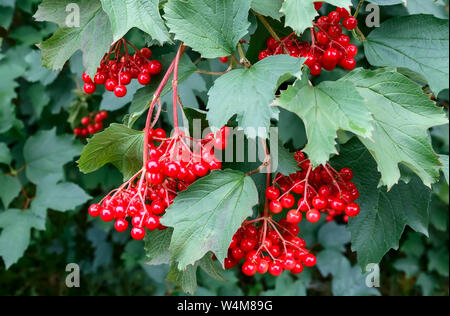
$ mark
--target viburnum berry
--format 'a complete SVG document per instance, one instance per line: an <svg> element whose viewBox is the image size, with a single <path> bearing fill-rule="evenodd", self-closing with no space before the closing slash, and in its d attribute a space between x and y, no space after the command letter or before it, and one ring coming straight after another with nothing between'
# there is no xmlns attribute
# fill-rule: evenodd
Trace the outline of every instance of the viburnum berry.
<svg viewBox="0 0 450 316"><path fill-rule="evenodd" d="M121 98L125 96L127 93L127 88L123 85L117 85L114 89L114 93L116 96L117 97Z"/></svg>
<svg viewBox="0 0 450 316"><path fill-rule="evenodd" d="M158 75L162 70L162 65L159 61L153 60L155 61L151 61L148 65L148 69L151 75Z"/></svg>
<svg viewBox="0 0 450 316"><path fill-rule="evenodd" d="M146 85L150 83L151 79L151 75L159 74L162 70L162 66L160 62L155 60L150 60L152 53L151 49L147 48L143 48L132 55L128 53L128 46L135 49L127 40L121 39L112 46L110 52L104 56L101 62L93 81L85 72L82 77L85 83L84 87L84 91L89 94L95 93L96 85L104 85L107 91L114 92L117 97L122 97L126 95L126 90L122 88L131 83L132 79L137 79L141 85ZM123 55L120 49L125 45L125 52Z"/></svg>
<svg viewBox="0 0 450 316"><path fill-rule="evenodd" d="M357 19L355 17L351 16L346 18L343 21L343 26L348 30L352 30L356 28L357 26Z"/></svg>
<svg viewBox="0 0 450 316"><path fill-rule="evenodd" d="M228 63L229 59L229 57L227 56L225 57L220 57L219 59L221 62L225 64Z"/></svg>
<svg viewBox="0 0 450 316"><path fill-rule="evenodd" d="M266 197L270 200L275 200L279 198L280 196L280 191L277 187L271 186L273 187L268 187L266 190Z"/></svg>
<svg viewBox="0 0 450 316"><path fill-rule="evenodd" d="M80 123L82 126L75 127L73 131L74 135L81 137L86 137L93 134L97 133L103 129L103 122L108 116L106 111L96 112L89 113L89 115L81 118Z"/></svg>
<svg viewBox="0 0 450 316"><path fill-rule="evenodd" d="M141 227L133 227L131 231L131 235L133 239L138 240L142 240L145 236L145 229Z"/></svg>
<svg viewBox="0 0 450 316"><path fill-rule="evenodd" d="M127 221L121 218L120 218L116 220L115 225L115 229L119 232L123 232L127 230L129 225Z"/></svg>
<svg viewBox="0 0 450 316"><path fill-rule="evenodd" d="M317 223L320 219L321 215L319 211L315 209L312 209L307 212L306 217L307 220L312 223Z"/></svg>
<svg viewBox="0 0 450 316"><path fill-rule="evenodd" d="M312 43L299 40L299 38L292 34L278 42L271 37L266 41L267 48L260 52L258 58L261 60L269 56L283 54L289 54L294 57L299 57L306 58L305 64L309 67L311 75L316 76L320 75L324 69L330 71L339 66L346 70L350 70L356 68L356 62L354 58L357 52L356 46L350 44L350 37L343 33L343 29L351 30L357 27L357 21L346 8L342 8L338 7L335 11L329 12L327 16L321 16L314 22L311 31ZM321 2L315 2L314 5L316 9L323 7Z"/></svg>

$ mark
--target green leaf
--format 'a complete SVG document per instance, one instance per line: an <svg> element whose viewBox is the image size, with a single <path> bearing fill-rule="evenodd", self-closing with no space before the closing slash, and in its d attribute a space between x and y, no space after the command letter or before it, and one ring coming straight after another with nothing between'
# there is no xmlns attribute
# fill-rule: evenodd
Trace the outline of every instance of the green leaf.
<svg viewBox="0 0 450 316"><path fill-rule="evenodd" d="M181 271L178 268L176 263L173 263L171 266L167 276L167 281L172 283L181 287L184 292L189 294L194 295L197 288L197 265L191 265L187 266L185 270Z"/></svg>
<svg viewBox="0 0 450 316"><path fill-rule="evenodd" d="M306 296L309 283L311 282L311 275L306 270L300 275L298 280L294 281L289 273L284 273L276 278L275 284L275 288L273 290L269 290L262 293L262 296Z"/></svg>
<svg viewBox="0 0 450 316"><path fill-rule="evenodd" d="M123 125L117 124L112 124L107 129L91 138L83 150L78 163L80 170L84 173L89 173L97 170L106 164L111 163L119 169L123 173L124 178L128 179L142 168L142 161L144 138L144 132L133 130Z"/></svg>
<svg viewBox="0 0 450 316"><path fill-rule="evenodd" d="M355 84L359 92L366 100L367 106L373 117L375 129L371 139L360 139L373 155L378 164L379 169L382 175L381 183L391 188L400 178L399 162L404 164L417 174L427 186L439 180L441 164L430 143L427 132L429 127L449 123L442 109L437 107L422 90L419 86L404 76L392 70L382 69L375 71L356 69L341 80L350 81Z"/></svg>
<svg viewBox="0 0 450 316"><path fill-rule="evenodd" d="M42 229L42 225L40 220L30 212L15 209L11 209L4 212L0 213L0 227L2 230L0 237L0 256L2 257L7 269L18 261L23 255L26 249L28 248L30 240L30 233L32 228Z"/></svg>
<svg viewBox="0 0 450 316"><path fill-rule="evenodd" d="M55 70L61 69L69 58L79 49L83 52L83 63L88 74L93 77L105 53L110 49L113 39L110 22L99 1L85 0L44 0L39 6L38 10L34 16L37 21L45 21L57 23L60 27L51 38L42 43L39 47L42 51L42 62L45 67ZM66 20L69 14L66 10L66 6L71 3L75 3L79 6L80 18L80 27L66 27Z"/></svg>
<svg viewBox="0 0 450 316"><path fill-rule="evenodd" d="M301 67L304 62L300 59L285 55L280 55L269 57L260 61L248 69L240 69L234 70L218 78L208 94L209 96L208 106L209 111L207 116L208 120L213 127L219 128L223 126L236 114L240 129L244 129L249 138L254 138L258 136L266 138L270 125L270 120L277 116L278 112L274 107L270 106L275 96L275 92L280 84L291 76L300 75Z"/></svg>
<svg viewBox="0 0 450 316"><path fill-rule="evenodd" d="M400 251L408 256L419 258L422 256L425 250L425 247L422 240L422 235L418 233L409 232L407 235L407 238L403 243L400 249Z"/></svg>
<svg viewBox="0 0 450 316"><path fill-rule="evenodd" d="M252 0L251 4L251 8L257 12L265 16L269 16L273 18L273 19L280 20L280 19L283 15L280 11L283 1L284 0Z"/></svg>
<svg viewBox="0 0 450 316"><path fill-rule="evenodd" d="M354 84L350 82L334 82L328 81L320 83L317 87L310 86L306 74L305 74L302 80L296 81L294 85L285 90L277 101L277 105L296 114L302 119L305 124L308 139L308 143L304 150L308 155L313 165L317 166L326 163L329 159L331 154L337 154L336 147L337 130L343 130L350 131L364 138L370 137L373 129L372 124L372 119L363 99L358 92Z"/></svg>
<svg viewBox="0 0 450 316"><path fill-rule="evenodd" d="M408 257L406 258L401 258L396 260L393 264L393 265L396 270L404 272L408 278L410 278L416 276L420 271L419 259L412 257Z"/></svg>
<svg viewBox="0 0 450 316"><path fill-rule="evenodd" d="M258 193L253 180L241 171L225 170L223 171L214 171L209 175L198 180L185 191L179 194L161 221L163 225L175 228L170 246L175 259L178 263L178 268L182 270L194 263L211 250L222 264L227 255L228 247L234 234L241 225L244 220L252 214L252 207L258 203Z"/></svg>
<svg viewBox="0 0 450 316"><path fill-rule="evenodd" d="M8 165L11 163L12 159L12 157L10 151L8 147L5 143L0 143L0 163Z"/></svg>
<svg viewBox="0 0 450 316"><path fill-rule="evenodd" d="M47 209L50 209L55 211L64 212L72 210L85 203L92 198L81 188L76 184L67 182L55 183L51 176L50 177L44 178L37 187L36 196L31 205L32 212L40 218L46 219Z"/></svg>
<svg viewBox="0 0 450 316"><path fill-rule="evenodd" d="M444 277L448 277L449 275L449 254L448 249L433 249L428 252L427 256L429 261L428 262L428 271L433 272L431 271L435 271L440 275Z"/></svg>
<svg viewBox="0 0 450 316"><path fill-rule="evenodd" d="M55 182L63 178L63 166L67 163L71 161L74 157L79 155L81 149L79 145L74 145L72 136L68 135L56 136L56 128L45 131L40 131L27 139L24 148L24 156L26 164L26 174L29 180L37 185L43 179L48 176L51 176Z"/></svg>
<svg viewBox="0 0 450 316"><path fill-rule="evenodd" d="M449 156L447 155L440 155L440 159L439 159L442 165L442 170L444 174L446 180L448 185L450 183L449 180Z"/></svg>
<svg viewBox="0 0 450 316"><path fill-rule="evenodd" d="M0 183L2 184L2 188L0 191L0 198L3 203L4 208L7 209L12 201L17 197L21 190L22 186L18 178L13 177L2 173L0 173Z"/></svg>
<svg viewBox="0 0 450 316"><path fill-rule="evenodd" d="M344 265L349 260L345 257L344 257L340 251L335 249L325 249L317 254L317 267L323 277L328 277L329 275L334 276L340 272L340 267Z"/></svg>
<svg viewBox="0 0 450 316"><path fill-rule="evenodd" d="M98 226L100 225L94 225L93 227L89 228L86 234L87 239L91 242L93 247L95 248L94 259L92 265L92 269L94 273L98 268L107 266L111 264L113 259L113 247L112 243L108 241L108 233Z"/></svg>
<svg viewBox="0 0 450 316"><path fill-rule="evenodd" d="M388 193L385 188L378 188L379 178L376 164L369 151L360 144L357 139L353 139L343 146L340 155L333 160L333 164L336 168L349 167L355 172L354 181L360 192L359 204L361 208L361 212L357 217L350 219L348 227L351 233L351 240L352 250L357 252L358 263L363 268L370 263L378 263L391 248L398 249L400 239L407 225L416 231L428 235L429 213L429 204L432 192L422 184L419 179L415 177L407 184L401 183L393 187Z"/></svg>
<svg viewBox="0 0 450 316"><path fill-rule="evenodd" d="M42 53L38 50L33 50L24 58L27 63L29 68L25 74L25 79L30 82L39 82L43 85L46 86L52 83L56 79L60 72L57 72L47 69L42 66L41 61Z"/></svg>
<svg viewBox="0 0 450 316"><path fill-rule="evenodd" d="M294 158L294 154L290 152L287 148L285 148L280 139L278 142L278 148L277 153L271 152L272 156L272 161L271 159L272 164L277 164L276 172L284 175L288 175L293 174L299 171L298 162ZM277 157L274 157L275 153Z"/></svg>
<svg viewBox="0 0 450 316"><path fill-rule="evenodd" d="M170 264L172 261L172 254L169 250L170 243L173 231L172 229L166 229L161 231L159 230L153 231L147 234L146 233L145 244L146 255L147 259L146 264L153 265Z"/></svg>
<svg viewBox="0 0 450 316"><path fill-rule="evenodd" d="M48 106L51 100L47 93L45 86L40 83L35 83L29 86L28 86L25 93L27 98L31 103L33 114L33 119L39 120L43 111L46 106Z"/></svg>
<svg viewBox="0 0 450 316"><path fill-rule="evenodd" d="M245 36L250 25L248 21L248 13L250 9L251 0L193 0L187 1L169 0L164 9L165 13L164 17L171 32L175 34L175 39L182 41L188 46L191 47L205 58L213 58L229 56L235 52L235 48L241 38Z"/></svg>
<svg viewBox="0 0 450 316"><path fill-rule="evenodd" d="M285 0L281 8L281 12L285 14L285 25L290 27L299 34L303 33L306 28L312 27L312 23L315 17L318 16L318 12L315 10L314 5L315 0ZM338 7L347 7L352 6L352 0L325 0L329 3Z"/></svg>
<svg viewBox="0 0 450 316"><path fill-rule="evenodd" d="M421 287L423 295L426 296L432 296L434 292L437 288L438 287L438 283L434 276L430 274L425 273L421 273L418 278L416 282L417 286Z"/></svg>
<svg viewBox="0 0 450 316"><path fill-rule="evenodd" d="M380 27L373 30L369 35L364 43L365 50L365 54L370 64L377 66L381 66L404 67L417 72L426 78L431 88L436 95L441 91L449 87L449 29L448 20L439 19L429 15L411 15L413 16L396 17L382 23Z"/></svg>
<svg viewBox="0 0 450 316"><path fill-rule="evenodd" d="M101 0L104 11L108 14L111 23L113 34L113 40L114 42L122 38L131 28L136 27L150 35L152 39L157 41L161 44L170 40L169 34L159 13L159 6L160 0L137 0L133 1L119 0Z"/></svg>
<svg viewBox="0 0 450 316"><path fill-rule="evenodd" d="M318 241L321 245L327 249L335 249L339 251L345 251L345 245L350 242L350 232L347 230L345 225L339 225L335 222L331 222L323 225L320 229L318 233Z"/></svg>
<svg viewBox="0 0 450 316"><path fill-rule="evenodd" d="M366 275L361 273L361 268L357 266L352 267L349 261L346 259L340 262L337 268L338 272L334 275L332 283L332 292L334 296L376 296L380 295L379 291L375 288L370 288L366 286L365 279Z"/></svg>

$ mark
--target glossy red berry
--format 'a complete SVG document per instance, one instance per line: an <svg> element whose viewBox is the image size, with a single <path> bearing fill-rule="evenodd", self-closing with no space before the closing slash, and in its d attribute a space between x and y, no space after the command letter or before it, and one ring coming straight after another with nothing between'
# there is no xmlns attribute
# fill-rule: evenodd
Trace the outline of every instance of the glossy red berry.
<svg viewBox="0 0 450 316"><path fill-rule="evenodd" d="M245 275L250 276L251 276L255 275L257 271L257 267L255 263L250 262L246 261L243 265L242 267L242 271Z"/></svg>
<svg viewBox="0 0 450 316"><path fill-rule="evenodd" d="M357 55L358 51L358 49L356 45L350 44L351 45L347 45L346 48L347 56L350 57L355 57Z"/></svg>
<svg viewBox="0 0 450 316"><path fill-rule="evenodd" d="M281 204L282 204L283 208L287 208L288 209L294 206L295 202L295 199L293 195L291 194L286 194L288 195L284 195L280 200Z"/></svg>
<svg viewBox="0 0 450 316"><path fill-rule="evenodd" d="M85 93L90 94L94 93L96 90L96 84L94 83L85 83L83 88Z"/></svg>
<svg viewBox="0 0 450 316"><path fill-rule="evenodd" d="M229 59L229 57L227 56L225 57L220 57L219 59L221 62L225 64L228 63Z"/></svg>
<svg viewBox="0 0 450 316"><path fill-rule="evenodd" d="M131 83L132 77L129 73L125 72L121 72L119 76L119 84L122 85L127 85Z"/></svg>
<svg viewBox="0 0 450 316"><path fill-rule="evenodd" d="M150 75L158 75L162 70L162 65L159 61L153 60L148 64L148 68Z"/></svg>
<svg viewBox="0 0 450 316"><path fill-rule="evenodd" d="M268 49L273 51L278 47L279 43L272 37L269 37L271 38L268 38L266 44L268 48Z"/></svg>
<svg viewBox="0 0 450 316"><path fill-rule="evenodd" d="M269 209L272 213L277 214L281 213L283 211L283 207L281 203L282 202L280 202L276 200L272 200L269 205Z"/></svg>
<svg viewBox="0 0 450 316"><path fill-rule="evenodd" d="M103 208L100 213L100 216L103 221L108 222L112 221L113 220L115 216L114 217L114 212L109 208Z"/></svg>
<svg viewBox="0 0 450 316"><path fill-rule="evenodd" d="M356 28L357 26L357 19L355 17L351 16L350 16L346 18L345 18L343 22L343 26L348 30L352 30Z"/></svg>
<svg viewBox="0 0 450 316"><path fill-rule="evenodd" d="M138 82L142 85L146 85L150 83L151 81L151 76L149 74L145 73L140 73L138 77Z"/></svg>
<svg viewBox="0 0 450 316"><path fill-rule="evenodd" d="M131 237L136 240L140 240L144 239L145 235L145 229L141 227L133 227L131 231Z"/></svg>
<svg viewBox="0 0 450 316"><path fill-rule="evenodd" d="M358 204L354 203L349 203L345 208L345 214L349 217L353 217L357 216L360 212L360 208Z"/></svg>
<svg viewBox="0 0 450 316"><path fill-rule="evenodd" d="M127 94L127 88L123 85L117 85L114 89L114 94L117 95L115 96L120 98L123 97Z"/></svg>
<svg viewBox="0 0 450 316"><path fill-rule="evenodd" d="M316 257L312 254L308 253L308 255L307 253L303 259L303 262L305 266L310 267L316 266L315 265L317 261Z"/></svg>
<svg viewBox="0 0 450 316"><path fill-rule="evenodd" d="M286 218L288 222L295 225L300 223L302 219L302 214L300 211L296 210L291 210L287 213L287 217Z"/></svg>
<svg viewBox="0 0 450 316"><path fill-rule="evenodd" d="M314 7L316 11L319 11L322 7L323 6L323 2L317 1L319 2L314 2Z"/></svg>
<svg viewBox="0 0 450 316"><path fill-rule="evenodd" d="M321 210L327 207L327 199L323 197L319 196L317 196L313 198L312 203L313 207L319 210Z"/></svg>
<svg viewBox="0 0 450 316"><path fill-rule="evenodd" d="M268 268L269 273L273 276L278 276L282 274L283 270L282 265L280 263L276 262L271 262L269 265L269 270Z"/></svg>
<svg viewBox="0 0 450 316"><path fill-rule="evenodd" d="M307 212L306 217L307 220L312 223L317 223L320 219L321 215L319 211L315 209L312 209Z"/></svg>
<svg viewBox="0 0 450 316"><path fill-rule="evenodd" d="M263 259L259 259L257 262L256 267L257 265L257 272L261 274L265 274L268 271L269 267L269 262L267 260Z"/></svg>
<svg viewBox="0 0 450 316"><path fill-rule="evenodd" d="M267 188L265 193L266 197L270 200L275 200L279 198L280 196L280 191L277 187L273 186Z"/></svg>
<svg viewBox="0 0 450 316"><path fill-rule="evenodd" d="M120 219L117 219L114 226L115 226L116 231L121 232L125 232L128 228L128 221L127 221L123 219L119 218Z"/></svg>
<svg viewBox="0 0 450 316"><path fill-rule="evenodd" d="M114 91L114 90L118 84L116 80L114 79L107 79L105 83L105 86L106 90L110 91Z"/></svg>
<svg viewBox="0 0 450 316"><path fill-rule="evenodd" d="M352 180L354 175L351 169L347 168L342 168L340 171L340 175L344 181L348 182Z"/></svg>
<svg viewBox="0 0 450 316"><path fill-rule="evenodd" d="M82 79L84 83L87 83L92 84L93 82L89 75L88 75L85 73L82 74Z"/></svg>
<svg viewBox="0 0 450 316"><path fill-rule="evenodd" d="M150 59L152 55L152 52L150 48L144 47L146 48L142 48L140 51L140 52L145 58Z"/></svg>
<svg viewBox="0 0 450 316"><path fill-rule="evenodd" d="M340 66L346 70L351 70L355 68L356 66L356 61L355 59L350 57L346 57L340 62Z"/></svg>
<svg viewBox="0 0 450 316"><path fill-rule="evenodd" d="M89 207L89 214L94 217L98 217L99 216L101 212L101 208L100 205L96 204L94 204Z"/></svg>

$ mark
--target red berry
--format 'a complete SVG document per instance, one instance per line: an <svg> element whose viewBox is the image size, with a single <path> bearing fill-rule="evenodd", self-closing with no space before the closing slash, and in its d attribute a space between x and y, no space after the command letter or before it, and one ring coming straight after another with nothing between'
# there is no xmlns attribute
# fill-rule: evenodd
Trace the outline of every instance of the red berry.
<svg viewBox="0 0 450 316"><path fill-rule="evenodd" d="M96 86L95 83L85 83L83 88L85 93L89 94L93 94L96 90Z"/></svg>
<svg viewBox="0 0 450 316"><path fill-rule="evenodd" d="M229 59L229 57L227 56L225 57L220 57L219 59L221 62L225 64L228 63Z"/></svg>
<svg viewBox="0 0 450 316"><path fill-rule="evenodd" d="M112 221L115 218L114 213L111 209L107 208L103 208L100 213L100 216L103 221L108 222Z"/></svg>
<svg viewBox="0 0 450 316"><path fill-rule="evenodd" d="M345 203L340 199L339 199L336 198L331 200L330 207L334 210L341 212L345 210Z"/></svg>
<svg viewBox="0 0 450 316"><path fill-rule="evenodd" d="M266 49L266 50L261 51L259 54L258 59L261 60L262 60L270 56L271 54L271 52L270 51Z"/></svg>
<svg viewBox="0 0 450 316"><path fill-rule="evenodd" d="M244 258L245 254L243 250L238 247L236 247L232 249L231 252L232 257L238 262L243 258Z"/></svg>
<svg viewBox="0 0 450 316"><path fill-rule="evenodd" d="M126 72L121 72L119 76L119 84L123 85L127 85L131 82L132 78L130 74Z"/></svg>
<svg viewBox="0 0 450 316"><path fill-rule="evenodd" d="M319 210L323 209L327 207L327 199L323 197L319 196L317 196L313 198L312 203L313 207Z"/></svg>
<svg viewBox="0 0 450 316"><path fill-rule="evenodd" d="M314 2L314 7L316 11L319 11L322 7L323 6L323 2Z"/></svg>
<svg viewBox="0 0 450 316"><path fill-rule="evenodd" d="M89 214L93 217L98 217L100 215L101 211L101 207L97 204L94 204L89 207Z"/></svg>
<svg viewBox="0 0 450 316"><path fill-rule="evenodd" d="M316 264L317 260L315 256L312 254L308 254L310 253L306 254L304 258L303 259L304 265L308 267L312 267Z"/></svg>
<svg viewBox="0 0 450 316"><path fill-rule="evenodd" d="M274 51L279 45L279 44L273 37L269 37L271 38L268 38L266 42L268 49Z"/></svg>
<svg viewBox="0 0 450 316"><path fill-rule="evenodd" d="M329 38L328 34L322 31L320 31L316 33L316 37L317 41L320 45L324 45L328 44L329 40Z"/></svg>
<svg viewBox="0 0 450 316"><path fill-rule="evenodd" d="M230 269L234 267L236 263L235 262L234 260L230 258L226 258L224 262L224 265L225 269Z"/></svg>
<svg viewBox="0 0 450 316"><path fill-rule="evenodd" d="M114 89L114 93L116 96L120 98L125 96L127 93L127 88L123 85L117 85Z"/></svg>
<svg viewBox="0 0 450 316"><path fill-rule="evenodd" d="M303 272L303 266L301 262L297 261L296 261L294 266L295 267L291 269L291 273L296 274L301 274L299 273Z"/></svg>
<svg viewBox="0 0 450 316"><path fill-rule="evenodd" d="M94 80L96 84L101 84L99 85L105 84L107 78L106 77L103 73L97 73L94 78Z"/></svg>
<svg viewBox="0 0 450 316"><path fill-rule="evenodd" d="M81 124L84 125L88 125L90 122L90 118L88 117L83 117L81 120Z"/></svg>
<svg viewBox="0 0 450 316"><path fill-rule="evenodd" d="M300 223L302 219L302 215L300 211L296 210L291 210L287 213L287 217L286 218L288 222L295 225Z"/></svg>
<svg viewBox="0 0 450 316"><path fill-rule="evenodd" d="M131 231L131 235L133 239L138 240L142 240L145 236L145 229L141 227L133 227Z"/></svg>
<svg viewBox="0 0 450 316"><path fill-rule="evenodd" d="M336 65L339 59L339 53L337 49L335 48L329 48L324 52L323 59L324 64L331 65Z"/></svg>
<svg viewBox="0 0 450 316"><path fill-rule="evenodd" d="M151 75L158 75L162 70L162 66L160 62L155 60L152 60L148 65L148 69Z"/></svg>
<svg viewBox="0 0 450 316"><path fill-rule="evenodd" d="M356 46L352 44L351 44L347 46L346 45L346 50L348 58L349 57L355 57L357 54L358 50L357 46Z"/></svg>
<svg viewBox="0 0 450 316"><path fill-rule="evenodd" d="M354 175L353 174L352 170L348 168L342 168L340 171L340 175L344 181L348 182L352 180Z"/></svg>
<svg viewBox="0 0 450 316"><path fill-rule="evenodd" d="M88 75L84 72L82 75L82 79L84 83L87 83L92 84L93 82L89 75Z"/></svg>
<svg viewBox="0 0 450 316"><path fill-rule="evenodd" d="M269 267L269 262L267 260L263 259L259 259L257 262L256 267L257 265L257 272L261 274L265 274L268 271Z"/></svg>
<svg viewBox="0 0 450 316"><path fill-rule="evenodd" d="M283 207L284 208L288 208L286 209L293 207L295 203L295 199L293 195L291 194L287 194L281 198L281 203Z"/></svg>
<svg viewBox="0 0 450 316"><path fill-rule="evenodd" d="M283 269L280 263L276 262L271 262L269 265L269 269L268 269L270 274L274 276L278 276L282 274L283 270Z"/></svg>
<svg viewBox="0 0 450 316"><path fill-rule="evenodd" d="M115 223L115 227L116 231L121 232L123 232L127 230L128 228L128 221L125 220L120 218L121 219L117 219Z"/></svg>
<svg viewBox="0 0 450 316"><path fill-rule="evenodd" d="M159 128L154 131L154 136L159 139L163 139L167 137L167 135L163 128Z"/></svg>
<svg viewBox="0 0 450 316"><path fill-rule="evenodd" d="M165 175L171 178L176 178L177 175L179 171L178 165L175 163L167 163L164 168L164 171Z"/></svg>
<svg viewBox="0 0 450 316"><path fill-rule="evenodd" d="M138 82L142 85L146 85L150 83L151 81L151 76L149 74L145 73L140 73L138 77Z"/></svg>
<svg viewBox="0 0 450 316"><path fill-rule="evenodd" d="M143 48L140 51L140 52L145 58L150 59L152 55L152 52L150 48L145 48L147 47Z"/></svg>
<svg viewBox="0 0 450 316"><path fill-rule="evenodd" d="M150 215L144 222L145 227L151 231L155 230L159 227L160 223L160 222L158 217L154 215Z"/></svg>
<svg viewBox="0 0 450 316"><path fill-rule="evenodd" d="M307 220L312 223L317 223L320 219L321 215L319 211L315 209L312 209L307 212L306 217Z"/></svg>
<svg viewBox="0 0 450 316"><path fill-rule="evenodd" d="M340 62L340 66L346 70L351 70L355 68L356 67L356 63L355 59L350 57L346 57Z"/></svg>
<svg viewBox="0 0 450 316"><path fill-rule="evenodd" d="M256 245L256 240L251 238L245 238L241 241L240 246L240 250L241 248L244 252L248 252L254 249Z"/></svg>
<svg viewBox="0 0 450 316"><path fill-rule="evenodd" d="M348 30L352 30L356 28L357 26L357 19L355 17L351 16L350 16L346 18L345 18L343 22L343 26Z"/></svg>
<svg viewBox="0 0 450 316"><path fill-rule="evenodd" d="M281 203L282 202L280 202L276 200L272 200L269 205L269 209L272 213L277 214L281 213L283 211L283 207Z"/></svg>
<svg viewBox="0 0 450 316"><path fill-rule="evenodd" d="M254 263L246 261L243 265L242 267L242 271L245 275L250 276L251 276L255 275L257 271L257 267Z"/></svg>
<svg viewBox="0 0 450 316"><path fill-rule="evenodd" d="M351 203L347 205L345 209L345 214L349 217L353 217L357 216L360 212L360 208L358 204L354 203Z"/></svg>
<svg viewBox="0 0 450 316"><path fill-rule="evenodd" d="M272 186L267 188L265 193L266 197L270 200L275 200L279 198L280 194L280 192L278 188L274 186Z"/></svg>
<svg viewBox="0 0 450 316"><path fill-rule="evenodd" d="M207 175L209 171L209 169L205 164L201 163L198 163L194 164L194 174L199 177L203 177Z"/></svg>
<svg viewBox="0 0 450 316"><path fill-rule="evenodd" d="M114 90L118 84L116 80L114 79L107 79L105 83L105 86L106 90L110 91L114 91Z"/></svg>
<svg viewBox="0 0 450 316"><path fill-rule="evenodd" d="M342 34L342 36L341 34L337 40L337 42L341 45L345 47L349 45L350 44L350 40L349 36L348 36L344 34Z"/></svg>

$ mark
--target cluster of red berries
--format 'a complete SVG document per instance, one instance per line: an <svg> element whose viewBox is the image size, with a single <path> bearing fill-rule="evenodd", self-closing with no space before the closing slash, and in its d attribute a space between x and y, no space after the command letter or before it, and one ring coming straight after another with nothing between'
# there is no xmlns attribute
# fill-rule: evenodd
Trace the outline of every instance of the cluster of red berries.
<svg viewBox="0 0 450 316"><path fill-rule="evenodd" d="M328 164L313 169L309 159L306 159L304 153L300 151L295 154L295 158L298 162L302 170L288 176L279 174L275 180L274 185L266 189L266 197L270 200L269 209L272 213L279 214L285 209L289 210L286 215L286 219L289 223L298 224L303 218L302 212L306 214L306 219L310 222L315 223L319 221L321 217L321 213L327 213L326 220L331 221L338 217L343 216L343 220L347 222L349 217L356 217L360 212L360 206L355 202L359 196L359 192L352 180L353 176L352 170L348 168L342 168L339 173ZM296 204L296 196L299 198Z"/></svg>
<svg viewBox="0 0 450 316"><path fill-rule="evenodd" d="M224 127L216 134L210 134L205 139L197 140L187 136L181 131L177 131L173 137L167 138L166 133L163 129L151 129L148 134L148 161L144 168L118 189L113 191L98 204L91 205L89 209L90 215L95 217L99 216L103 221L108 222L115 220L115 228L119 233L127 230L129 226L127 218L131 218L132 229L130 234L134 240L142 240L146 233L145 228L151 231L166 229L160 223L160 218L168 207L172 204L178 193L187 189L187 187L199 178L206 176L210 171L222 168L222 162L215 157L215 149L224 150L227 143L226 139L230 133L228 128Z"/></svg>
<svg viewBox="0 0 450 316"><path fill-rule="evenodd" d="M231 269L243 259L242 272L248 276L252 276L258 273L262 274L269 273L274 276L279 276L285 269L294 274L300 274L303 270L304 266L311 267L316 264L316 257L305 249L305 241L296 235L300 234L298 226L290 223L286 219L282 219L279 223L268 217L264 217L251 222L245 222L241 228L235 234L229 247L228 254L224 264L226 269ZM256 222L263 223L258 227L254 226Z"/></svg>
<svg viewBox="0 0 450 316"><path fill-rule="evenodd" d="M150 60L153 52L148 48L144 48L129 56L127 46L130 43L122 39L112 47L111 51L104 57L93 80L84 72L82 79L84 82L84 91L88 94L95 93L97 85L105 85L106 90L111 91L119 98L123 97L127 94L127 90L126 86L131 83L132 79L137 79L141 85L148 85L151 81L151 76L159 74L162 70L162 66L160 62L156 60ZM125 46L125 54L121 53L122 44Z"/></svg>
<svg viewBox="0 0 450 316"><path fill-rule="evenodd" d="M87 116L82 118L80 124L81 122L81 127L76 127L73 131L74 135L81 137L86 137L90 135L92 135L102 130L104 126L103 121L108 118L108 113L105 111L101 111L96 113L91 113Z"/></svg>
<svg viewBox="0 0 450 316"><path fill-rule="evenodd" d="M355 68L356 62L354 58L357 54L358 50L356 46L350 43L350 37L343 33L343 29L352 30L357 27L357 19L350 15L349 11L344 8L337 8L336 11L329 12L328 16L321 16L313 24L311 29L312 45L308 42L303 42L296 38L294 33L282 39L278 42L272 37L267 40L267 49L260 52L259 57L260 60L272 55L284 54L288 53L292 56L306 58L305 64L310 68L311 74L315 76L320 75L322 69L331 71L338 65L347 70L351 70ZM319 1L316 5L316 10L322 6Z"/></svg>

